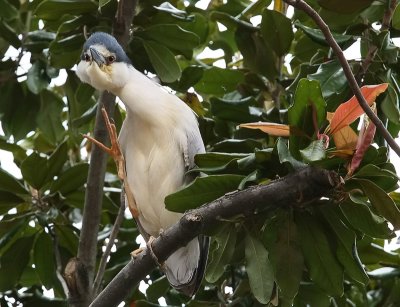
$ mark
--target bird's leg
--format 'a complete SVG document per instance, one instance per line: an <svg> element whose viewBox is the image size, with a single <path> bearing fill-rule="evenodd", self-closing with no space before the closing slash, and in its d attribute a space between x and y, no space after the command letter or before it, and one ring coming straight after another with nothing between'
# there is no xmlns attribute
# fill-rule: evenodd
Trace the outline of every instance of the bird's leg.
<svg viewBox="0 0 400 307"><path fill-rule="evenodd" d="M150 237L146 244L148 249L149 249L150 253L151 256L157 265L162 269L164 268L164 263L160 263L157 256L155 254L152 248L152 244L155 239L155 237L151 236Z"/></svg>
<svg viewBox="0 0 400 307"><path fill-rule="evenodd" d="M108 131L111 144L110 148L104 145L104 144L91 137L87 135L82 135L91 142L98 146L104 151L113 157L116 164L118 173L118 177L122 180L125 192L127 197L129 210L134 218L136 218L139 216L139 212L137 208L136 202L132 192L126 179L125 160L120 147L118 140L117 132L115 124L110 122L108 115L104 107L101 109L105 124Z"/></svg>

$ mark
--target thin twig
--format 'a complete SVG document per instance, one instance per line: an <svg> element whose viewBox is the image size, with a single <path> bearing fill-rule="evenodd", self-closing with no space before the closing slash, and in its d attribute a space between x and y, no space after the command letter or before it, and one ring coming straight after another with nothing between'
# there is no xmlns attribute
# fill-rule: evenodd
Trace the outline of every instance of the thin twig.
<svg viewBox="0 0 400 307"><path fill-rule="evenodd" d="M369 106L361 92L360 88L344 55L342 50L333 37L327 24L326 24L315 10L302 0L283 0L287 3L303 11L313 19L323 33L327 42L335 53L342 67L349 84L349 85L363 110L366 114L376 126L377 129L390 146L396 153L400 158L400 148L399 146L390 134L381 121L375 114Z"/></svg>
<svg viewBox="0 0 400 307"><path fill-rule="evenodd" d="M121 193L121 204L111 232L109 238L106 248L102 256L93 286L93 293L96 297L99 292L104 274L108 258L111 252L112 247L119 232L120 227L123 220L125 209L125 204L124 193Z"/></svg>
<svg viewBox="0 0 400 307"><path fill-rule="evenodd" d="M359 75L357 79L361 82L363 79L369 67L377 54L378 48L375 44L371 44L365 58L362 62L361 69L359 73ZM391 0L389 5L388 7L385 11L380 30L382 32L389 29L392 18L397 4L397 0Z"/></svg>
<svg viewBox="0 0 400 307"><path fill-rule="evenodd" d="M60 254L59 249L58 239L57 236L50 225L47 228L52 239L54 255L56 263L56 275L61 285L63 290L66 297L68 297L69 290L66 282L63 276L63 268Z"/></svg>

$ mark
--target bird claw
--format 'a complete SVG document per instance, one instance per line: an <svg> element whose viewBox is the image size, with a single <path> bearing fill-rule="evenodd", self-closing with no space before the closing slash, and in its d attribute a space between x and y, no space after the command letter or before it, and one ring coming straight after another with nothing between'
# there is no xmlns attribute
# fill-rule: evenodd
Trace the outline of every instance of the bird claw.
<svg viewBox="0 0 400 307"><path fill-rule="evenodd" d="M155 239L153 236L150 236L150 237L146 244L148 249L149 249L150 254L153 259L158 266L163 269L164 267L164 262L162 263L159 262L158 258L155 254L152 248L152 244Z"/></svg>
<svg viewBox="0 0 400 307"><path fill-rule="evenodd" d="M118 137L117 130L115 124L111 122L108 116L107 112L103 106L101 110L103 117L109 135L111 146L109 147L105 146L104 144L93 138L87 135L83 135L84 138L98 146L101 149L113 157L117 167L118 176L123 183L125 191L128 201L128 206L133 217L138 219L139 213L135 199L132 192L126 179L125 160L123 155L118 141Z"/></svg>

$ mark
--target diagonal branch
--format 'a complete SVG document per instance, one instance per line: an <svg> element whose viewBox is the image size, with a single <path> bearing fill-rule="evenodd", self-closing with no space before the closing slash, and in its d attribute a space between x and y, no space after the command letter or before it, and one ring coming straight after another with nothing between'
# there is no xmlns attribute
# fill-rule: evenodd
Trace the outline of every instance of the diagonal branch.
<svg viewBox="0 0 400 307"><path fill-rule="evenodd" d="M344 55L342 50L333 37L328 26L327 25L315 10L302 0L282 0L294 7L303 11L312 18L324 34L325 38L337 57L342 66L344 72L350 87L358 100L358 102L366 114L375 125L377 129L390 146L400 158L400 147L393 138L377 115L372 111L362 94L359 86Z"/></svg>
<svg viewBox="0 0 400 307"><path fill-rule="evenodd" d="M164 261L176 250L185 245L201 233L205 233L216 227L224 220L228 220L235 216L241 215L247 217L263 212L271 212L279 208L301 208L313 205L313 201L319 200L323 196L330 196L336 189L340 190L342 183L341 178L335 172L308 167L266 185L257 185L243 190L230 193L197 209L190 211L183 216L180 221L162 233L152 244L152 249L160 263ZM130 292L138 283L156 267L154 259L146 248L143 252L125 266L90 305L92 307L108 307L117 306Z"/></svg>

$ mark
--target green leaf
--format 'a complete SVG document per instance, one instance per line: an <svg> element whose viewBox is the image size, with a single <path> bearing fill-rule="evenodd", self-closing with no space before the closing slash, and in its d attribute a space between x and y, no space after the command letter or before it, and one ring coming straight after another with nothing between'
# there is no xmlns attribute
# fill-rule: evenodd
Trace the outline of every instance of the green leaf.
<svg viewBox="0 0 400 307"><path fill-rule="evenodd" d="M0 168L0 190L14 193L15 194L23 194L28 195L29 193L19 181L13 176L6 171Z"/></svg>
<svg viewBox="0 0 400 307"><path fill-rule="evenodd" d="M214 238L216 242L215 248L210 253L212 256L208 264L206 273L205 277L208 282L212 283L216 283L223 274L225 269L225 265L229 264L235 250L236 244L237 233L236 229L234 225L229 224L224 227L221 230Z"/></svg>
<svg viewBox="0 0 400 307"><path fill-rule="evenodd" d="M356 246L356 237L355 233L345 226L345 225L341 220L337 210L330 203L329 205L322 207L319 211L330 226L331 230L336 234L336 241L337 245L336 250L336 255L339 261L343 266L347 275L348 275L354 280L364 285L368 284L369 279L358 256Z"/></svg>
<svg viewBox="0 0 400 307"><path fill-rule="evenodd" d="M68 158L68 146L67 141L65 141L59 145L54 151L48 159L47 163L48 169L48 178L49 180L53 179L54 176L59 176L62 169L64 165Z"/></svg>
<svg viewBox="0 0 400 307"><path fill-rule="evenodd" d="M287 53L290 47L292 41L294 37L292 27L291 20L284 15L279 12L272 10L265 9L262 14L261 31L263 38L275 52L278 56L282 56Z"/></svg>
<svg viewBox="0 0 400 307"><path fill-rule="evenodd" d="M309 146L302 150L300 150L300 153L303 159L307 162L311 162L318 161L324 159L326 155L326 151L323 140L316 140L312 142Z"/></svg>
<svg viewBox="0 0 400 307"><path fill-rule="evenodd" d="M37 7L34 13L38 18L46 20L56 20L61 18L64 14L77 15L81 15L87 13L96 13L98 6L94 2L86 0L45 0L40 3Z"/></svg>
<svg viewBox="0 0 400 307"><path fill-rule="evenodd" d="M74 231L72 226L66 226L55 224L55 231L56 235L59 240L59 244L70 252L71 255L76 255L78 247L79 242L79 238L78 237Z"/></svg>
<svg viewBox="0 0 400 307"><path fill-rule="evenodd" d="M30 90L35 94L37 94L47 87L50 81L50 79L45 72L44 65L44 63L40 61L36 61L29 70L27 74L27 85Z"/></svg>
<svg viewBox="0 0 400 307"><path fill-rule="evenodd" d="M354 0L350 1L344 0L317 0L318 4L324 8L338 13L345 14L350 14L361 10L369 6L375 0Z"/></svg>
<svg viewBox="0 0 400 307"><path fill-rule="evenodd" d="M304 261L302 252L298 243L299 237L298 239L297 227L295 223L288 219L285 222L278 231L278 235L277 239L271 247L270 245L270 250L269 257L274 268L276 281L278 286L282 293L281 299L287 302L291 305L291 303L298 292L304 269Z"/></svg>
<svg viewBox="0 0 400 307"><path fill-rule="evenodd" d="M157 74L163 82L171 83L177 80L181 77L181 70L174 56L170 50L164 46L158 43L151 41L143 41L143 45L149 57L151 63L155 70Z"/></svg>
<svg viewBox="0 0 400 307"><path fill-rule="evenodd" d="M298 213L295 220L299 232L301 245L304 257L311 279L328 294L336 296L341 296L343 293L343 269L337 261L329 244L329 241L321 225L317 222L316 218L306 213Z"/></svg>
<svg viewBox="0 0 400 307"><path fill-rule="evenodd" d="M326 98L334 94L338 94L342 92L347 86L347 80L342 68L338 61L332 61L321 64L316 73L308 75L308 78L312 80L316 80L320 82L321 87L323 96Z"/></svg>
<svg viewBox="0 0 400 307"><path fill-rule="evenodd" d="M248 68L255 73L259 73L265 76L272 81L277 77L278 73L276 66L277 60L277 56L273 52L272 47L265 42L261 36L259 31L255 32L242 26L238 27L235 33L235 40L239 50L243 56L243 63L244 67Z"/></svg>
<svg viewBox="0 0 400 307"><path fill-rule="evenodd" d="M183 54L186 58L190 59L192 56L193 50L198 46L199 42L199 37L192 32L187 31L183 29L179 26L175 24L157 24L146 28L142 31L138 31L138 32L134 34L147 40L152 40L180 54Z"/></svg>
<svg viewBox="0 0 400 307"><path fill-rule="evenodd" d="M253 294L257 301L263 304L267 304L270 300L272 293L274 285L274 277L273 270L268 258L268 253L262 243L248 233L245 238L245 243L246 271L249 279L249 283Z"/></svg>
<svg viewBox="0 0 400 307"><path fill-rule="evenodd" d="M149 301L156 303L158 303L159 298L164 296L167 292L170 287L170 285L165 275L155 280L153 280L151 285L146 289L146 295Z"/></svg>
<svg viewBox="0 0 400 307"><path fill-rule="evenodd" d="M385 97L380 104L380 108L387 118L395 124L398 125L400 124L400 116L399 103L399 99L398 95L391 85L389 85Z"/></svg>
<svg viewBox="0 0 400 307"><path fill-rule="evenodd" d="M37 117L37 123L39 128L47 139L49 141L53 144L57 144L62 138L64 134L65 130L62 124L62 111L64 104L61 98L51 91L45 90L40 93L41 106L39 113Z"/></svg>
<svg viewBox="0 0 400 307"><path fill-rule="evenodd" d="M0 190L0 215L7 213L8 211L9 210L24 202L24 199L10 192Z"/></svg>
<svg viewBox="0 0 400 307"><path fill-rule="evenodd" d="M311 137L316 133L313 124L314 109L318 127L321 127L325 120L326 116L326 104L322 96L321 89L318 81L302 79L299 82L295 93L294 102L289 108L288 113L289 125L297 128L310 137ZM289 138L290 151L295 158L299 159L300 155L299 150L303 149L309 145L309 138L291 134Z"/></svg>
<svg viewBox="0 0 400 307"><path fill-rule="evenodd" d="M296 297L294 302L294 306L310 306L327 307L331 306L331 298L322 291L319 287L314 284L310 283L303 283L300 287L299 293Z"/></svg>
<svg viewBox="0 0 400 307"><path fill-rule="evenodd" d="M36 239L34 247L33 258L35 266L35 270L39 277L43 285L48 289L52 288L54 284L55 280L55 271L54 254L48 252L53 250L53 245L52 240L49 235L44 232L42 232Z"/></svg>
<svg viewBox="0 0 400 307"><path fill-rule="evenodd" d="M373 182L377 185L384 190L388 192L395 190L397 187L398 178L396 174L386 169L377 166L372 164L368 164L363 167L356 173L354 174L353 178L367 179Z"/></svg>
<svg viewBox="0 0 400 307"><path fill-rule="evenodd" d="M350 195L351 201L347 201L339 205L343 213L351 225L355 228L359 230L363 233L372 237L386 239L393 236L393 232L389 228L385 219L375 214L369 209L368 205L361 200L357 199Z"/></svg>
<svg viewBox="0 0 400 307"><path fill-rule="evenodd" d="M236 190L244 176L236 175L212 175L205 177L197 177L194 181L184 188L172 194L168 195L165 199L166 208L171 211L178 212L185 212L186 210L193 209L218 198L228 192Z"/></svg>
<svg viewBox="0 0 400 307"><path fill-rule="evenodd" d="M8 24L4 21L1 21L0 24L0 36L3 38L11 45L15 48L17 49L21 46L21 42L18 36L13 28ZM4 8L2 7L1 7L2 9Z"/></svg>
<svg viewBox="0 0 400 307"><path fill-rule="evenodd" d="M0 291L4 292L8 290L12 290L19 280L24 270L29 263L31 247L32 247L34 240L34 236L20 238L13 243L1 256L0 261Z"/></svg>
<svg viewBox="0 0 400 307"><path fill-rule="evenodd" d="M398 3L393 14L392 19L392 27L398 30L400 30L400 6Z"/></svg>
<svg viewBox="0 0 400 307"><path fill-rule="evenodd" d="M110 0L99 0L99 10L101 10L101 8L105 6L110 2L112 1Z"/></svg>
<svg viewBox="0 0 400 307"><path fill-rule="evenodd" d="M292 168L297 169L301 168L306 166L307 165L297 160L290 154L286 141L282 138L278 138L278 140L276 146L280 163L282 164L284 163L288 163Z"/></svg>
<svg viewBox="0 0 400 307"><path fill-rule="evenodd" d="M0 0L0 8L1 6L0 14L0 18L3 18L7 20L15 19L18 17L19 13L17 9L12 5L10 1L4 0Z"/></svg>
<svg viewBox="0 0 400 307"><path fill-rule="evenodd" d="M53 182L50 189L51 193L55 193L58 192L64 195L66 195L82 187L86 181L88 172L88 164L82 163L83 164L78 164L71 167L59 175L57 179Z"/></svg>
<svg viewBox="0 0 400 307"><path fill-rule="evenodd" d="M211 111L213 115L221 119L240 123L243 122L249 122L258 121L262 119L262 113L261 109L251 106L257 103L252 96L245 98L237 100L233 100L215 97L210 98L211 107Z"/></svg>
<svg viewBox="0 0 400 307"><path fill-rule="evenodd" d="M362 179L354 179L359 183L365 194L369 199L371 203L380 215L386 218L393 226L395 230L400 229L400 212L398 208L394 202L386 192L379 187L374 183L368 180Z"/></svg>
<svg viewBox="0 0 400 307"><path fill-rule="evenodd" d="M302 29L307 36L313 40L313 41L318 43L329 47L329 45L326 40L325 37L320 29L316 29L308 27L302 24L298 21L297 21L293 24L297 27ZM333 36L336 42L341 46L353 43L355 41L355 37L351 35L346 35L342 34L332 33Z"/></svg>
<svg viewBox="0 0 400 307"><path fill-rule="evenodd" d="M34 152L24 160L21 165L21 172L25 181L27 181L34 189L39 189L45 184L48 177L47 159L40 156L35 152Z"/></svg>
<svg viewBox="0 0 400 307"><path fill-rule="evenodd" d="M221 95L228 93L236 89L237 86L244 81L244 76L242 72L238 70L228 69L224 69L217 67L212 67L205 70L201 79L195 86L196 91L204 94Z"/></svg>

